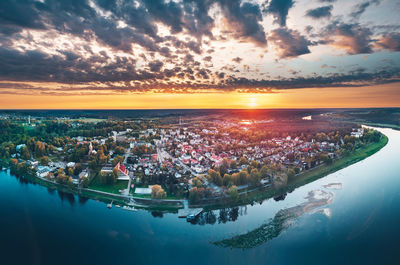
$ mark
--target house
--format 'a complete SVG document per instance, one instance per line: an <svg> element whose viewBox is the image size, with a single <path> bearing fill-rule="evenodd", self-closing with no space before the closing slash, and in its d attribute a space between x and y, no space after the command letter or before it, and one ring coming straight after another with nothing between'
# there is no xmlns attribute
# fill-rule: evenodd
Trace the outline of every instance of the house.
<svg viewBox="0 0 400 265"><path fill-rule="evenodd" d="M16 146L16 151L18 152L23 149L26 145L24 144L20 144Z"/></svg>
<svg viewBox="0 0 400 265"><path fill-rule="evenodd" d="M47 166L38 166L36 173L37 176L42 178L46 177L49 172L50 172L50 168Z"/></svg>
<svg viewBox="0 0 400 265"><path fill-rule="evenodd" d="M67 165L67 167L71 168L75 167L75 162L68 162Z"/></svg>
<svg viewBox="0 0 400 265"><path fill-rule="evenodd" d="M152 186L148 186L148 188L136 188L135 190L135 194L142 195L151 195L152 190Z"/></svg>
<svg viewBox="0 0 400 265"><path fill-rule="evenodd" d="M86 168L85 170L84 170L80 173L79 174L79 178L87 178L88 176L88 172Z"/></svg>
<svg viewBox="0 0 400 265"><path fill-rule="evenodd" d="M113 167L109 166L105 166L101 168L100 173L106 174L107 173L112 173L113 171Z"/></svg>

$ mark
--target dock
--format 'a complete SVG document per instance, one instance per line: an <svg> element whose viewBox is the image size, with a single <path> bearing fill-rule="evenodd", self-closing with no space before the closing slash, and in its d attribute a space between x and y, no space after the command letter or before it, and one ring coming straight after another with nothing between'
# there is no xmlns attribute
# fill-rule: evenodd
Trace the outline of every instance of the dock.
<svg viewBox="0 0 400 265"><path fill-rule="evenodd" d="M181 218L189 218L193 219L194 218L198 215L203 211L203 208L189 208L188 205L188 201L186 200L184 201L183 202L184 208L178 210L178 217Z"/></svg>

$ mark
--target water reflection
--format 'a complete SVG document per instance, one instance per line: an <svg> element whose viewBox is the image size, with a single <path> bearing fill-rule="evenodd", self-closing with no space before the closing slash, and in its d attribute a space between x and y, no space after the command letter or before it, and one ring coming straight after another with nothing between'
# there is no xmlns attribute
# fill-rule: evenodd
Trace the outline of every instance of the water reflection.
<svg viewBox="0 0 400 265"><path fill-rule="evenodd" d="M292 226L296 219L306 213L321 212L329 216L330 214L329 209L320 209L332 203L334 194L331 192L320 189L311 191L308 194L305 198L307 201L296 206L285 209L279 210L274 217L274 218L257 228L247 233L219 241L213 242L213 244L223 247L237 248L246 249L255 247L269 241L278 236L285 230Z"/></svg>
<svg viewBox="0 0 400 265"><path fill-rule="evenodd" d="M61 200L62 201L66 200L71 206L74 206L75 202L75 196L73 194L61 191L62 190L57 190L58 195Z"/></svg>
<svg viewBox="0 0 400 265"><path fill-rule="evenodd" d="M86 197L78 195L78 201L80 205L84 205L89 199L90 198Z"/></svg>
<svg viewBox="0 0 400 265"><path fill-rule="evenodd" d="M163 212L158 211L154 211L150 213L152 214L151 215L155 218L163 218Z"/></svg>
<svg viewBox="0 0 400 265"><path fill-rule="evenodd" d="M240 206L242 207L224 208L217 210L206 211L199 214L194 220L190 221L193 224L203 225L208 224L214 224L218 223L218 224L230 222L235 222L238 218L239 216L246 215L247 213L247 207L245 206Z"/></svg>
<svg viewBox="0 0 400 265"><path fill-rule="evenodd" d="M56 191L56 190L57 189L48 187L47 190L49 194L54 195Z"/></svg>

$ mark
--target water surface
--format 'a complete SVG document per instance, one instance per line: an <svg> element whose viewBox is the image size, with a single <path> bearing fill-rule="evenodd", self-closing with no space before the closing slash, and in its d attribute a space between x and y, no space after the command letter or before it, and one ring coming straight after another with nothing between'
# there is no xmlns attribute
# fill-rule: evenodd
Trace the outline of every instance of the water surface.
<svg viewBox="0 0 400 265"><path fill-rule="evenodd" d="M25 182L4 171L0 171L0 264L191 264L383 264L399 264L400 252L400 132L389 129L379 129L389 137L389 144L374 155L360 162L300 188L287 195L284 200L276 201L272 199L252 205L203 213L193 224L178 218L176 214L143 211L131 212L116 208L108 209L104 203L79 197Z"/></svg>

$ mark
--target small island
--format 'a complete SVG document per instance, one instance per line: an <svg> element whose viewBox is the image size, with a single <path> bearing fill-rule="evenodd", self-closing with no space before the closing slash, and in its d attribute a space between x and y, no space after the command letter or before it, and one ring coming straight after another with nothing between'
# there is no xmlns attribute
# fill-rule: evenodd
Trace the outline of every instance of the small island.
<svg viewBox="0 0 400 265"><path fill-rule="evenodd" d="M185 208L185 217L195 213L189 209L206 209L251 203L273 197L278 200L296 188L363 159L380 150L388 141L387 137L377 131L352 123L328 120L322 115L301 117L297 115L285 117L250 117L246 114L209 114L178 116L174 115L135 118L67 116L29 115L8 113L0 115L0 150L1 168L10 170L11 174L48 187L107 202L109 207L113 205L124 206L125 209L146 208L176 211L180 208Z"/></svg>

